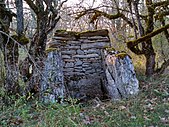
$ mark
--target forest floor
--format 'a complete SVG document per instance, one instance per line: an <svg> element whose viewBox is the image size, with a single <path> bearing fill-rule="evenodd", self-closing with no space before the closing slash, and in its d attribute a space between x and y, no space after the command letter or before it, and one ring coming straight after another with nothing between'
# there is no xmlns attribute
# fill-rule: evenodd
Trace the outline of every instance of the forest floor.
<svg viewBox="0 0 169 127"><path fill-rule="evenodd" d="M108 101L95 104L95 100L90 100L87 104L83 105L79 104L73 104L77 101L72 99L70 104L59 104L55 103L49 104L43 104L37 101L31 101L27 102L24 97L19 99L13 105L0 107L0 127L32 127L169 127L169 76L163 76L156 78L147 78L143 76L139 76L140 86L140 92L138 96L134 98L127 99L115 102Z"/></svg>

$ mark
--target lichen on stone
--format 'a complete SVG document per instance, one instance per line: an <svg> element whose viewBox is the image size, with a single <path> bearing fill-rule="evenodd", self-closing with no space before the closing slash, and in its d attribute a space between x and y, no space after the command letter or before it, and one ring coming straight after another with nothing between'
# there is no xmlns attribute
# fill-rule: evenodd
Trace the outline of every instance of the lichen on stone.
<svg viewBox="0 0 169 127"><path fill-rule="evenodd" d="M48 48L44 51L47 53L57 50L59 49L57 48Z"/></svg>
<svg viewBox="0 0 169 127"><path fill-rule="evenodd" d="M106 46L108 47L104 47L108 53L116 50L112 47Z"/></svg>
<svg viewBox="0 0 169 127"><path fill-rule="evenodd" d="M108 36L108 30L107 29L104 29L100 30L94 30L90 31L92 30L86 31L80 33L79 32L80 36L86 37L97 36Z"/></svg>
<svg viewBox="0 0 169 127"><path fill-rule="evenodd" d="M79 35L79 33L74 31L70 31L62 30L56 30L55 32L55 36L64 37L74 37L78 35Z"/></svg>
<svg viewBox="0 0 169 127"><path fill-rule="evenodd" d="M56 30L55 32L63 33L67 31L63 29L60 30Z"/></svg>
<svg viewBox="0 0 169 127"><path fill-rule="evenodd" d="M87 31L79 32L72 31L60 30L56 30L55 35L55 36L64 37L70 37L68 38L75 37L77 39L79 39L81 37L85 37L100 36L108 36L108 30L106 29L102 29L104 30L97 30L89 31L91 30Z"/></svg>
<svg viewBox="0 0 169 127"><path fill-rule="evenodd" d="M128 54L124 52L120 52L120 53L114 55L117 57L121 59L123 59L127 56L130 56Z"/></svg>

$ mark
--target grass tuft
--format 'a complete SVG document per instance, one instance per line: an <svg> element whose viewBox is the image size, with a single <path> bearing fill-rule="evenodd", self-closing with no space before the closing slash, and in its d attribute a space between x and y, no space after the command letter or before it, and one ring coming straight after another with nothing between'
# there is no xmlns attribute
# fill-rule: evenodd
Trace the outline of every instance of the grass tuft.
<svg viewBox="0 0 169 127"><path fill-rule="evenodd" d="M135 98L131 99L126 99L116 102L108 101L104 102L100 102L98 106L93 105L92 100L87 104L82 106L82 105L74 103L74 100L72 99L71 103L62 103L64 104L52 103L44 104L38 101L34 100L30 102L24 101L24 97L20 98L21 99L16 100L14 104L9 106L3 106L0 111L0 126L4 127L11 126L34 127L147 127L152 126L165 127L169 126L169 79L164 76L158 77L158 79L151 78L147 78L143 76L139 77L140 83L140 91L139 95Z"/></svg>

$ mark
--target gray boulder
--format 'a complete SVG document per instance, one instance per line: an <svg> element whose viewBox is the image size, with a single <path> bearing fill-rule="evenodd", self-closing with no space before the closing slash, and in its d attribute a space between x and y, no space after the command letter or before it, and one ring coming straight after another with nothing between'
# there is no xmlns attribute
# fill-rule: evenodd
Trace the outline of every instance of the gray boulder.
<svg viewBox="0 0 169 127"><path fill-rule="evenodd" d="M135 70L134 72L134 67L131 60L130 56L123 52L122 53L114 52L115 51L107 53L107 51L104 52L105 58L105 71L106 75L107 83L105 87L107 89L109 97L113 99L114 100L118 100L122 98L129 98L129 97L137 95L139 91L139 83L136 77Z"/></svg>
<svg viewBox="0 0 169 127"><path fill-rule="evenodd" d="M61 55L56 49L55 51L53 51L49 52L45 63L45 67L43 73L41 85L41 97L44 102L56 102L60 100L61 97L62 99L65 93L64 80L63 71L63 67Z"/></svg>

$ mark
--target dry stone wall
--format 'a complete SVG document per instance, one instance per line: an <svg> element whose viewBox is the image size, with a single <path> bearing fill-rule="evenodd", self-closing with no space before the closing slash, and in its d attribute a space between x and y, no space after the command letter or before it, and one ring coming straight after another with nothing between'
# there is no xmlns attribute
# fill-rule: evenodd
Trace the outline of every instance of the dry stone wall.
<svg viewBox="0 0 169 127"><path fill-rule="evenodd" d="M127 98L137 94L139 90L139 85L134 69L131 59L125 52L113 51L112 50L107 30L99 30L97 31L91 31L79 33L75 32L61 31L56 31L56 33L52 40L47 44L47 48L46 50L48 55L45 63L44 74L43 74L45 78L43 78L42 83L43 100L58 100L59 96L65 96L67 95L75 98L84 99L88 99L92 98L97 97L101 98L107 95L114 100L118 100L122 98Z"/></svg>
<svg viewBox="0 0 169 127"><path fill-rule="evenodd" d="M103 94L103 88L105 74L103 68L102 57L101 53L104 48L109 47L110 47L110 41L108 35L108 31L106 30L102 30L98 31L91 31L82 33L78 35L77 33L69 32L56 32L56 34L52 41L48 43L48 49L53 48L57 48L61 52L61 56L63 61L63 69L64 79L68 94L69 94L73 97L77 98L86 97L90 97L92 98L96 96L102 96Z"/></svg>

